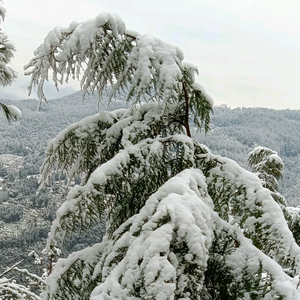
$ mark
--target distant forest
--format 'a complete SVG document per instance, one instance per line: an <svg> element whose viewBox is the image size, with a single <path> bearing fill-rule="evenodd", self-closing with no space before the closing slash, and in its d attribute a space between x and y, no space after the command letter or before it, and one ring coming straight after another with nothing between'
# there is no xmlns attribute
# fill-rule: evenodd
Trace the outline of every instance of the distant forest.
<svg viewBox="0 0 300 300"><path fill-rule="evenodd" d="M52 220L58 207L68 192L68 183L64 177L54 173L52 182L37 195L39 169L45 156L45 150L48 142L67 126L101 110L110 110L125 107L126 105L121 94L118 101L113 100L108 106L106 98L99 102L96 95L87 95L83 101L81 91L59 99L52 99L47 103L42 104L40 111L37 111L38 101L33 99L15 101L2 99L3 103L16 105L22 112L23 116L19 121L9 124L0 113L0 220L1 233L0 240L1 247L7 249L0 256L0 265L10 265L32 249L42 249ZM247 154L257 146L265 146L277 151L285 165L283 178L280 182L280 192L286 199L290 206L300 205L300 197L298 193L300 186L300 110L276 110L261 108L240 108L232 109L224 105L214 107L211 123L211 129L206 135L202 132L193 131L193 136L202 143L209 147L213 153L231 158L247 169ZM65 251L76 249L76 245L89 244L89 238L76 237L65 245ZM13 156L6 156L11 153L20 159L15 162L20 165L15 166ZM90 236L92 240L93 231Z"/></svg>
<svg viewBox="0 0 300 300"><path fill-rule="evenodd" d="M211 123L211 129L207 134L194 132L194 137L207 146L216 154L223 155L233 159L247 169L247 155L255 146L265 146L277 151L285 165L283 178L280 182L280 191L285 197L289 205L296 206L300 203L300 197L297 192L300 187L299 163L300 147L300 110L277 110L262 108L240 108L232 109L224 105L214 107ZM44 156L45 149L50 139L54 137L64 128L71 123L76 122L89 115L96 113L101 110L111 110L127 106L121 96L119 101L112 101L108 106L107 99L99 102L97 96L88 94L83 101L81 91L65 97L51 100L47 103L42 104L40 111L37 111L38 101L33 99L16 101L2 100L5 104L14 104L21 109L23 116L17 123L8 124L3 115L0 115L0 154L12 154L19 155L24 157L23 175L37 174Z"/></svg>
<svg viewBox="0 0 300 300"><path fill-rule="evenodd" d="M280 188L280 192L286 199L289 206L296 206L300 205L300 197L299 193L300 185L300 110L278 110L262 108L241 108L231 109L224 105L214 108L214 115L212 116L211 131L206 135L197 135L201 142L209 147L215 153L234 159L242 166L248 169L247 162L248 153L254 148L258 146L264 146L276 151L282 159L284 163L283 178L279 182Z"/></svg>

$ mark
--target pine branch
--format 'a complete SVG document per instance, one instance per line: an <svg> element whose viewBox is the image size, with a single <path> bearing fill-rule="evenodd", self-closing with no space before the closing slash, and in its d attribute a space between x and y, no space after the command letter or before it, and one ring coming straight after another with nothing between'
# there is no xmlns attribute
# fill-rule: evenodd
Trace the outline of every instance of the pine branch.
<svg viewBox="0 0 300 300"><path fill-rule="evenodd" d="M0 102L0 108L2 108L5 116L8 121L9 122L13 121L17 121L21 116L21 111L17 108L14 106L10 105L6 105Z"/></svg>
<svg viewBox="0 0 300 300"><path fill-rule="evenodd" d="M22 260L16 263L12 266L10 267L1 274L0 273L0 278L5 277L3 276L10 272L14 269L20 264L24 261Z"/></svg>
<svg viewBox="0 0 300 300"><path fill-rule="evenodd" d="M30 277L35 280L36 280L44 286L46 285L45 279L44 281L40 276L39 276L30 272L26 269L21 269L16 266L15 265L14 270L15 270L20 273L23 274L24 274Z"/></svg>
<svg viewBox="0 0 300 300"><path fill-rule="evenodd" d="M212 110L212 102L208 95L195 84L194 73L197 73L197 69L183 62L183 55L180 49L149 35L141 35L126 30L123 22L115 16L103 12L94 20L72 25L67 28L56 28L49 33L44 42L35 52L35 56L25 67L26 75L31 75L31 82L29 88L29 95L33 86L38 85L38 96L41 101L46 99L43 90L44 81L48 79L48 74L52 70L54 83L56 88L71 76L78 79L84 94L90 92L97 91L100 99L105 91L111 86L109 100L117 96L120 91L126 91L126 101L133 106L144 101L155 101L163 103L165 107L171 104L176 104L180 107L185 104L185 113L181 112L184 118L188 136L191 136L189 125L191 115L195 115L196 125L205 125L205 130L208 130L209 115Z"/></svg>

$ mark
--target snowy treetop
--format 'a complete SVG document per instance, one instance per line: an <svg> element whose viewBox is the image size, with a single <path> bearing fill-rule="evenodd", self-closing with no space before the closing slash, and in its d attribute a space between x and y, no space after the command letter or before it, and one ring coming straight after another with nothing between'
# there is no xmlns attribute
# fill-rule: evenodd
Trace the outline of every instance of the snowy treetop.
<svg viewBox="0 0 300 300"><path fill-rule="evenodd" d="M195 123L200 126L205 124L205 129L208 130L209 113L212 109L213 101L205 91L202 86L196 83L194 74L198 72L196 67L183 61L184 57L182 51L177 47L162 41L148 34L142 35L126 29L124 23L118 16L106 13L101 13L94 19L79 23L73 23L67 28L55 27L47 36L44 41L34 53L35 57L25 66L26 75L31 75L31 83L29 87L29 94L34 84L38 86L38 97L42 100L46 100L43 90L44 81L49 79L50 70L53 74L52 79L57 87L71 77L79 79L83 92L97 91L100 96L111 85L110 99L122 91L127 95L127 100L135 104L142 100L162 101L167 107L171 102L181 106L189 104L189 111L194 118Z"/></svg>

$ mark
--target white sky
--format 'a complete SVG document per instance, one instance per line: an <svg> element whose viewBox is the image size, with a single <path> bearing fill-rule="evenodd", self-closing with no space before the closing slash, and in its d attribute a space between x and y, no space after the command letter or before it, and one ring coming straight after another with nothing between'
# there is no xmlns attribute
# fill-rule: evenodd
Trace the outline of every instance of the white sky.
<svg viewBox="0 0 300 300"><path fill-rule="evenodd" d="M71 21L82 21L94 17L102 11L116 13L127 23L127 28L143 33L150 33L181 48L185 55L185 60L198 66L200 73L198 80L213 98L216 104L226 104L231 107L260 107L300 109L300 92L299 88L300 70L300 20L299 16L300 4L299 0L171 0L42 0L3 0L7 11L6 21L1 26L17 49L12 65L19 73L19 77L11 87L0 88L0 98L17 99L27 98L27 87L30 79L23 76L23 67L33 56L33 52L43 40L47 33L55 26L68 26ZM48 98L56 98L78 90L75 83L61 88L59 93L55 93L52 82L46 88ZM37 98L32 93L31 98Z"/></svg>

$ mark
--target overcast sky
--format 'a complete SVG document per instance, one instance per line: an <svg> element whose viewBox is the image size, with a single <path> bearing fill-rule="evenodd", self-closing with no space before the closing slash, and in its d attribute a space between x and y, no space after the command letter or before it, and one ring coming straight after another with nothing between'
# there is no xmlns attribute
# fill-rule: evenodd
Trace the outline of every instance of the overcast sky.
<svg viewBox="0 0 300 300"><path fill-rule="evenodd" d="M102 11L116 13L126 22L128 28L142 33L150 33L181 48L185 55L185 60L198 66L200 73L198 80L212 97L217 105L226 104L231 107L259 107L300 109L300 20L299 16L300 4L299 0L171 0L25 0L3 0L8 14L2 27L17 48L12 66L19 73L19 77L11 87L0 88L0 98L17 99L27 98L27 86L30 79L23 76L23 67L33 56L33 52L42 42L47 33L55 26L67 27L71 21L83 21L94 17ZM79 88L73 83L60 89L60 93L55 93L52 82L46 88L47 98L56 98L75 91ZM34 93L30 98L37 98Z"/></svg>

